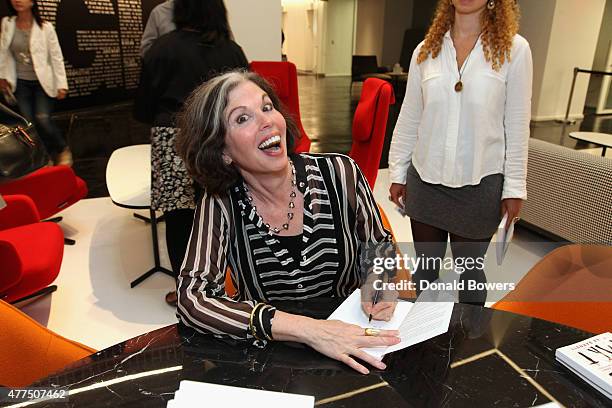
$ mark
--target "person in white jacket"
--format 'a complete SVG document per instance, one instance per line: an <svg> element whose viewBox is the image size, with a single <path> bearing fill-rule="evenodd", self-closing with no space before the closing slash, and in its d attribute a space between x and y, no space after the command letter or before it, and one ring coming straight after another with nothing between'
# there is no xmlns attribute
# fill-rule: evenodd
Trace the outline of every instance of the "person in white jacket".
<svg viewBox="0 0 612 408"><path fill-rule="evenodd" d="M36 0L8 0L9 17L2 18L0 44L0 90L6 95L14 94L21 112L27 119L33 122L48 152L57 164L72 165L72 155L60 131L51 119L55 99L62 99L66 97L68 87L62 52L53 25L40 17Z"/></svg>

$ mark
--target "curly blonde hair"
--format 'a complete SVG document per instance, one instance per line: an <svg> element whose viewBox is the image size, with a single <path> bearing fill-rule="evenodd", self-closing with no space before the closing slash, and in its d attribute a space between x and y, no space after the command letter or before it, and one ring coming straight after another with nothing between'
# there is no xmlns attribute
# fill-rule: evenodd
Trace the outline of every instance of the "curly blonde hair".
<svg viewBox="0 0 612 408"><path fill-rule="evenodd" d="M510 61L510 54L514 35L518 32L520 12L515 0L495 0L495 5L493 9L485 8L481 15L481 23L482 27L481 40L486 61L491 63L493 69L498 71L505 61ZM452 0L439 0L433 19L417 58L419 64L429 57L436 58L440 52L444 35L452 26L454 22L455 10Z"/></svg>

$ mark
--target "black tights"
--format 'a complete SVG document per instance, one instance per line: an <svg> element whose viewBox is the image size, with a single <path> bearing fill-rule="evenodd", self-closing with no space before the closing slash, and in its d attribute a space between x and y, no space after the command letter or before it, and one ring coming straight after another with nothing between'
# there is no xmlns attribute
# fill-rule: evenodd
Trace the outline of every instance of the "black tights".
<svg viewBox="0 0 612 408"><path fill-rule="evenodd" d="M178 277L183 260L186 252L194 216L195 210L189 209L178 209L164 212L166 227L166 243L170 260L175 277Z"/></svg>
<svg viewBox="0 0 612 408"><path fill-rule="evenodd" d="M446 252L448 238L450 234L451 252L456 263L459 258L476 260L483 259L492 237L481 239L471 239L459 236L421 222L411 220L412 233L417 257L439 260L435 262L427 262L420 264L413 277L417 287L417 293L420 293L420 281L425 280L429 282L435 281L439 276L440 264L443 260ZM465 270L460 276L460 282L464 282L465 290L459 290L459 302L480 305L484 305L487 294L486 289L480 290L467 290L469 280L481 283L487 283L483 265L474 261L474 265L464 265Z"/></svg>

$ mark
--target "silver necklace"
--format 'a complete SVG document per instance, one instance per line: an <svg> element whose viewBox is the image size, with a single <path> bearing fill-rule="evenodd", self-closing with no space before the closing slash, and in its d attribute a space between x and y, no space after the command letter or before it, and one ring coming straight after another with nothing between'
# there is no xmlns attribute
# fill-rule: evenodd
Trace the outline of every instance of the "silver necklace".
<svg viewBox="0 0 612 408"><path fill-rule="evenodd" d="M291 191L289 195L290 199L288 206L287 221L280 227L271 227L269 223L264 223L270 234L274 233L277 234L282 230L288 230L290 222L294 217L295 199L297 195L296 190L296 171L292 160L288 160L290 165L292 174ZM248 201L252 204L253 202L253 198L249 192L247 185L243 182L244 187L246 196ZM251 205L255 212L257 212L257 209L255 205Z"/></svg>
<svg viewBox="0 0 612 408"><path fill-rule="evenodd" d="M480 36L480 33L476 38L476 39L464 63L462 69L458 69L459 75L459 79L456 83L453 89L457 92L461 92L463 88L462 77L463 73L465 70L469 61L471 55L477 43Z"/></svg>

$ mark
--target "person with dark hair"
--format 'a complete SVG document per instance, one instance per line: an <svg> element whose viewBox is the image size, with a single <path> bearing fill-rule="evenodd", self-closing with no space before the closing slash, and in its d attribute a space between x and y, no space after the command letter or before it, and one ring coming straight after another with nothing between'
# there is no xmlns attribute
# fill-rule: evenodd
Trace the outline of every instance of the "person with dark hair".
<svg viewBox="0 0 612 408"><path fill-rule="evenodd" d="M51 118L55 98L59 100L66 98L68 87L62 52L53 25L43 20L40 16L36 0L7 0L9 16L2 18L0 45L0 90L11 99L16 98L21 113L30 121L34 123L48 152L57 164L72 165L72 155L60 131Z"/></svg>
<svg viewBox="0 0 612 408"><path fill-rule="evenodd" d="M156 6L151 12L148 19L141 39L140 52L141 57L144 58L144 56L148 50L159 37L176 29L176 26L174 22L174 0L167 0Z"/></svg>
<svg viewBox="0 0 612 408"><path fill-rule="evenodd" d="M166 226L166 242L173 271L178 274L185 253L194 212L196 192L193 181L186 171L182 161L177 155L174 146L174 140L178 130L175 123L175 115L181 108L184 101L193 89L213 76L231 69L248 67L248 62L240 46L233 41L223 0L174 0L174 13L177 30L161 36L153 45L144 58L139 87L136 98L134 114L135 118L152 126L151 135L152 165L151 208L164 211ZM170 305L176 305L176 292L172 291L165 298ZM214 20L209 19L209 15L216 16Z"/></svg>
<svg viewBox="0 0 612 408"><path fill-rule="evenodd" d="M181 322L199 331L246 341L263 342L275 340L300 342L365 374L369 371L354 357L383 370L386 365L360 348L393 345L400 341L397 331L376 331L335 320L319 320L277 310L268 303L286 299L302 300L319 297L343 297L365 284L362 294L364 312L379 320L390 320L396 303L385 296L372 308L372 297L364 296L368 274L363 274L362 249L371 244L384 256L395 256L391 234L385 229L368 183L352 159L340 154L293 154L293 140L300 135L296 125L285 111L271 86L257 74L237 71L213 78L192 93L178 119L177 149L190 173L205 189L196 211L188 248L178 282L178 315ZM226 271L228 267L236 294L230 298Z"/></svg>

